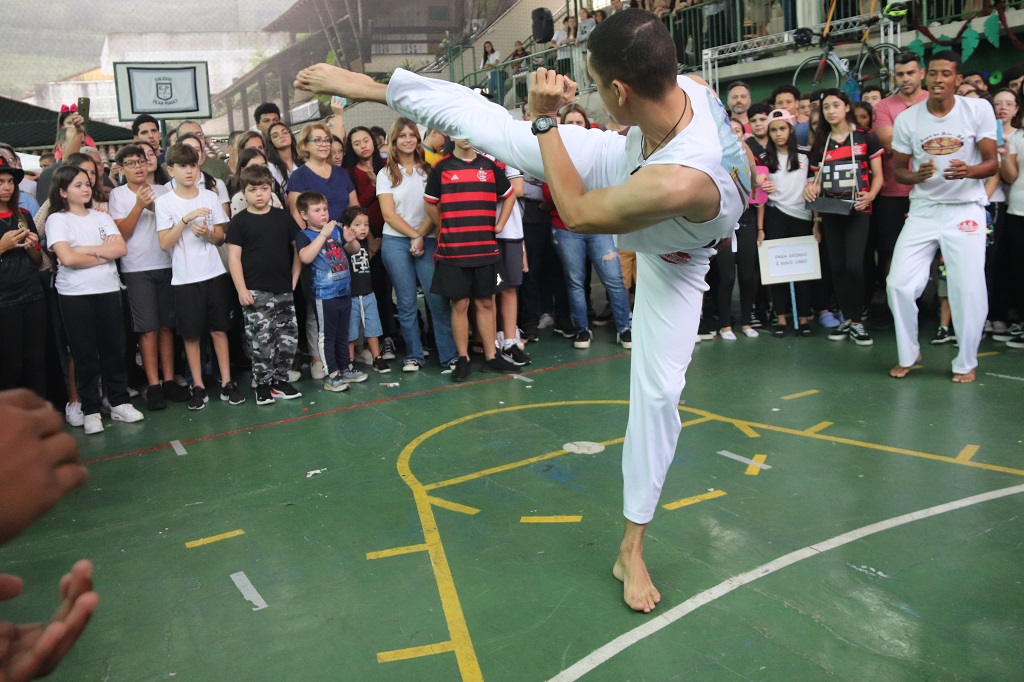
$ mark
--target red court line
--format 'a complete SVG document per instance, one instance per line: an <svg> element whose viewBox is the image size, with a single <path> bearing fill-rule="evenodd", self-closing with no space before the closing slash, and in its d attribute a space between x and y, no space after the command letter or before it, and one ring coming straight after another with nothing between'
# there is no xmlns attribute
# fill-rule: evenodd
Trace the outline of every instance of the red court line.
<svg viewBox="0 0 1024 682"><path fill-rule="evenodd" d="M366 402L344 406L325 411L240 428L181 441L183 446L229 436L302 421L410 398L456 389L467 386L512 379L512 375L503 375L471 382L441 386L401 395L381 398ZM527 371L522 375L530 375L565 369L629 357L630 353L621 353L615 355L575 362ZM161 444L124 453L82 461L85 466L151 453L172 447L168 443Z"/></svg>

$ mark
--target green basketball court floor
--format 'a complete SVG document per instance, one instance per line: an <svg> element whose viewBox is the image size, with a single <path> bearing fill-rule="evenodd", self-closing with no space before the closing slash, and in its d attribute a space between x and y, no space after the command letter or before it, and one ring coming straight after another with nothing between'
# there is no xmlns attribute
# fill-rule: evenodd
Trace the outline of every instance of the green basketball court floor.
<svg viewBox="0 0 1024 682"><path fill-rule="evenodd" d="M922 364L902 381L887 377L896 355L891 332L878 334L874 347L792 337L705 341L697 346L680 407L682 438L645 546L648 565L664 599L651 616L629 612L610 570L621 533L621 443L627 415L629 354L612 343L615 334L598 328L592 349L579 351L549 334L528 349L535 363L518 379L474 372L469 383L454 385L434 367L415 374L377 375L341 394L326 393L311 379L298 382L304 398L269 406L212 404L195 414L176 404L136 425L108 424L103 435L80 438L91 479L31 529L0 550L0 570L27 578L25 595L0 607L0 620L39 620L53 610L58 577L80 557L92 559L101 603L88 629L53 680L610 680L1024 680L1024 429L1018 420L1024 382L1024 353L984 341L977 384L950 383L952 347L925 347Z"/></svg>

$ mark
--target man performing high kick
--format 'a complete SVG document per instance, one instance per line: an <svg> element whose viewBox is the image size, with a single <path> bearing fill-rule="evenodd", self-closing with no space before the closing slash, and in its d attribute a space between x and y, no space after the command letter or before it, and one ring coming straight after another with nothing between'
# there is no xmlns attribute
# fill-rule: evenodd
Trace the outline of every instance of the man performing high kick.
<svg viewBox="0 0 1024 682"><path fill-rule="evenodd" d="M751 167L743 148L731 132L723 106L703 80L677 76L674 44L664 25L652 14L637 9L614 14L595 28L588 41L588 68L602 101L613 120L632 127L627 136L557 124L555 112L575 97L576 83L543 67L532 74L529 98L534 123L513 120L506 110L461 86L397 70L386 87L365 76L320 63L303 70L297 75L296 88L387 104L404 116L471 142L477 148L548 183L563 221L572 232L617 234L620 248L637 252L637 284L634 314L629 413L623 451L625 532L612 573L624 583L624 600L633 609L649 613L660 600L642 557L642 542L646 526L652 519L680 433L678 404L696 336L706 273L717 241L731 235L750 193Z"/></svg>

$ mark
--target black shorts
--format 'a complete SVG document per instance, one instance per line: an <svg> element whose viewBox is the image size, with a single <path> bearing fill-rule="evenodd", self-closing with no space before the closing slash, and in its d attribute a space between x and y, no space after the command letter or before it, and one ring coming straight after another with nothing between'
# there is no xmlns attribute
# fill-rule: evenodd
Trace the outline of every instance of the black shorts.
<svg viewBox="0 0 1024 682"><path fill-rule="evenodd" d="M126 286L133 327L133 331L140 334L156 331L161 328L173 329L175 325L175 306L171 283L171 268L154 270L122 273Z"/></svg>
<svg viewBox="0 0 1024 682"><path fill-rule="evenodd" d="M498 263L479 266L460 267L452 265L444 261L437 261L430 289L430 292L453 299L464 299L468 298L479 299L488 298L494 295L498 289Z"/></svg>
<svg viewBox="0 0 1024 682"><path fill-rule="evenodd" d="M208 332L226 332L232 328L232 300L234 292L229 275L225 274L202 282L172 286L176 319L177 333L186 339L198 338Z"/></svg>
<svg viewBox="0 0 1024 682"><path fill-rule="evenodd" d="M505 240L497 239L500 254L499 271L502 280L497 289L502 290L521 286L523 279L523 240Z"/></svg>

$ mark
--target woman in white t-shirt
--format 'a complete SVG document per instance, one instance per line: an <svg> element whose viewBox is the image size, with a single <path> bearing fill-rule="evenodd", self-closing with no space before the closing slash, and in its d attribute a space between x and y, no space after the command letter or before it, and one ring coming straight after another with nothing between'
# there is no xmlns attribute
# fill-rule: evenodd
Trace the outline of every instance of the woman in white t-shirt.
<svg viewBox="0 0 1024 682"><path fill-rule="evenodd" d="M767 205L758 208L758 244L765 240L804 236L815 234L811 211L806 209L803 194L808 178L809 164L807 156L799 150L796 139L793 115L785 110L775 109L769 115L769 144L766 150L765 163L769 170L769 177L762 187L768 195ZM778 320L772 331L775 337L785 336L786 317L791 311L791 298L788 284L778 284L770 287L773 305ZM796 282L797 312L800 328L797 334L809 337L812 333L808 323L811 293L809 282Z"/></svg>
<svg viewBox="0 0 1024 682"><path fill-rule="evenodd" d="M127 372L124 361L125 336L119 281L115 260L127 254L126 246L111 216L91 209L93 190L87 173L82 168L63 166L54 173L49 196L51 211L46 224L47 244L57 257L58 267L55 283L60 307L76 368L76 384L81 398L85 433L92 434L102 431L100 377L112 407L111 416L115 421L136 422L144 418L131 404L127 388Z"/></svg>
<svg viewBox="0 0 1024 682"><path fill-rule="evenodd" d="M1024 261L1024 175L1021 171L1020 165L1024 155L1024 128L1017 128L1006 141L1006 154L1001 156L1000 173L1001 179L1008 185L1004 238L1001 259L1016 265L1008 270L1007 307L1017 310L1019 314L1024 315L1024 269L1021 265ZM1024 348L1024 324L1019 320L1009 325L1007 344L1015 348Z"/></svg>
<svg viewBox="0 0 1024 682"><path fill-rule="evenodd" d="M441 364L446 366L457 358L450 322L450 312L444 297L429 292L434 270L434 256L437 246L435 227L427 216L424 206L424 186L431 166L426 162L417 124L402 116L393 122L390 132L391 150L386 165L376 176L376 190L385 223L382 237L381 256L396 293L399 320L406 350L402 371L416 371L425 363L418 322L417 281L425 294L425 298L432 316L436 346Z"/></svg>

